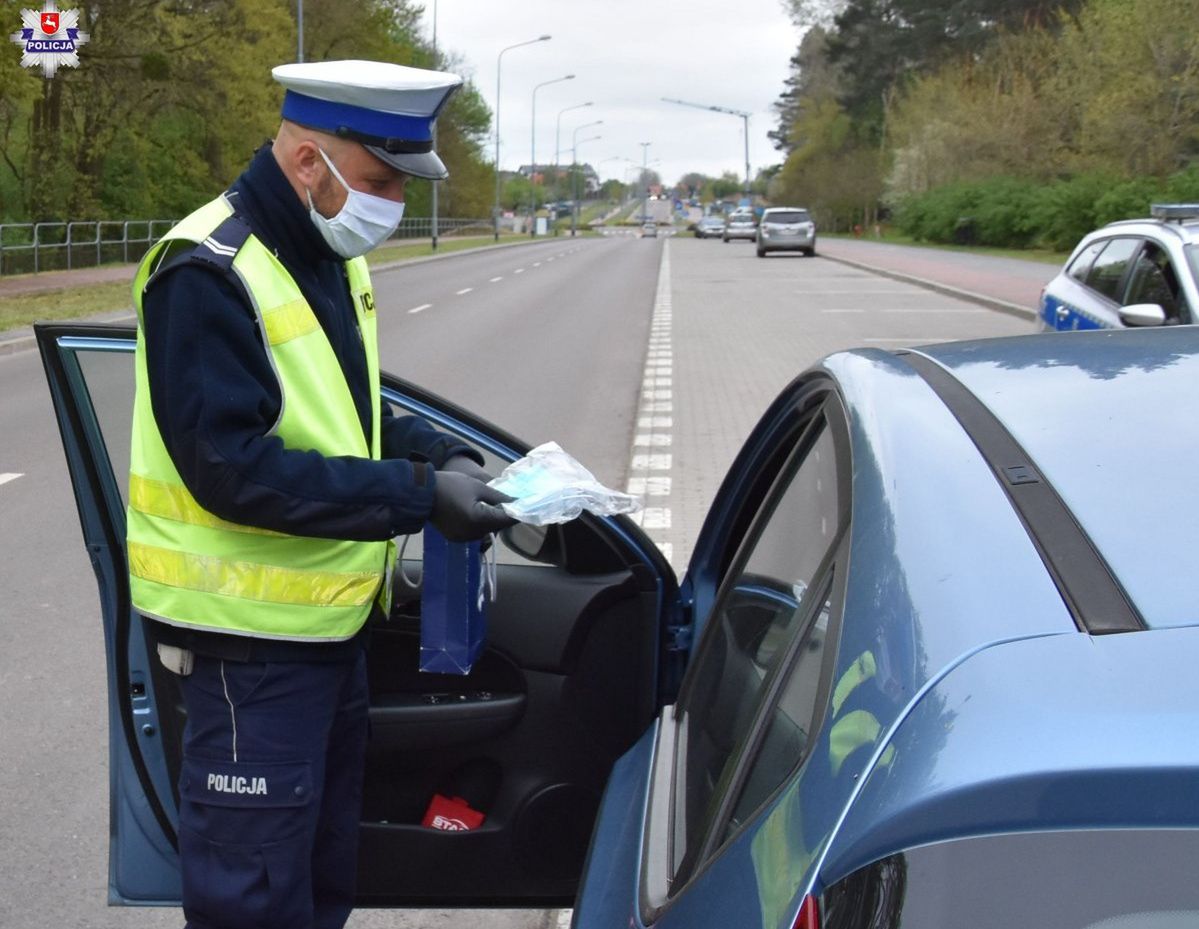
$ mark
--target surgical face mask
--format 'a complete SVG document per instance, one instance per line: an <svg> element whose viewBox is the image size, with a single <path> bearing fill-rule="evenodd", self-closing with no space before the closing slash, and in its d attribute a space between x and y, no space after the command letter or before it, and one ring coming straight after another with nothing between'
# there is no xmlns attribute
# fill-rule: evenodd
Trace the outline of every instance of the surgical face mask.
<svg viewBox="0 0 1199 929"><path fill-rule="evenodd" d="M333 175L347 192L346 202L335 216L327 219L314 208L311 191L307 191L311 219L326 242L334 252L347 259L362 256L376 247L392 235L403 216L405 204L355 190L348 185L324 151L320 150L321 155Z"/></svg>

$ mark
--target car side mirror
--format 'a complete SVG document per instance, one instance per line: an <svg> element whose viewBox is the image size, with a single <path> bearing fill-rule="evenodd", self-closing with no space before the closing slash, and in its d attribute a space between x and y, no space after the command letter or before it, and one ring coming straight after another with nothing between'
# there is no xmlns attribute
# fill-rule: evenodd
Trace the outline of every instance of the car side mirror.
<svg viewBox="0 0 1199 929"><path fill-rule="evenodd" d="M1120 308L1119 315L1121 322L1127 327L1146 327L1161 326L1166 323L1166 314L1164 310L1159 304L1151 303L1144 303L1125 306Z"/></svg>

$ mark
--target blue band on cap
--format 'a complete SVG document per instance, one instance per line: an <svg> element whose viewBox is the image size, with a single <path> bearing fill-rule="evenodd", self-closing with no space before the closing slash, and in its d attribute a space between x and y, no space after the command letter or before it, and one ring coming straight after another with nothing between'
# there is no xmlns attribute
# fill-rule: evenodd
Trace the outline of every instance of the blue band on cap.
<svg viewBox="0 0 1199 929"><path fill-rule="evenodd" d="M283 118L312 128L334 132L340 127L346 127L357 132L384 138L394 138L417 142L432 141L432 118L391 114L343 103L330 102L307 96L288 90L285 95L281 113Z"/></svg>

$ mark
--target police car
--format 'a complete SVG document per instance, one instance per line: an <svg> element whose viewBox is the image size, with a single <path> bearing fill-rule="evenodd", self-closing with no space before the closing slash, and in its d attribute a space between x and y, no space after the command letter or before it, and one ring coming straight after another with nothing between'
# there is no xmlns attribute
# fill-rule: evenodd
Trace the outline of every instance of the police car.
<svg viewBox="0 0 1199 929"><path fill-rule="evenodd" d="M1154 204L1149 218L1111 223L1083 238L1060 273L1043 289L1038 318L1043 330L1073 331L1087 329L1188 324L1199 321L1199 204Z"/></svg>
<svg viewBox="0 0 1199 929"><path fill-rule="evenodd" d="M419 589L406 589L399 609L372 630L370 737L357 882L361 906L574 906L574 929L1012 929L1174 929L1199 925L1199 722L1199 588L1192 562L1199 496L1157 475L1187 472L1199 441L1199 418L1161 397L1189 396L1199 378L1199 326L942 344L899 352L863 349L834 354L795 379L762 415L720 486L681 579L633 520L587 517L546 529L518 525L497 544L500 596L490 608L487 650L467 677L418 673ZM146 627L130 606L124 538L134 341L131 327L47 324L36 327L89 555L97 576L109 682L111 903L167 905L179 897L177 804L183 722L177 679L153 658ZM494 470L528 450L518 439L413 384L384 375L383 400L477 446ZM214 787L229 803L260 804L265 786L235 773ZM420 576L420 537L406 548L403 578Z"/></svg>

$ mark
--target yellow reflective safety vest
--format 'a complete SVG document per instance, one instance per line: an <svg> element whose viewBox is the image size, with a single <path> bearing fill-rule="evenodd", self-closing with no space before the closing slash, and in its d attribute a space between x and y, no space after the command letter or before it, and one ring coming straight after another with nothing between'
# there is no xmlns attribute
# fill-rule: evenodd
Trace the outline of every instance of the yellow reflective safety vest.
<svg viewBox="0 0 1199 929"><path fill-rule="evenodd" d="M148 280L171 245L194 243L228 259L234 251L211 237L234 212L226 198L220 197L192 213L152 247L139 266L132 290L139 321L135 358L136 380L127 517L127 547L132 603L143 615L183 627L289 641L336 641L351 638L363 626L377 596L386 597L394 554L393 543L336 540L294 536L227 521L203 509L184 485L164 445L152 411L143 332L143 293ZM369 448L351 394L332 346L293 278L265 245L251 234L234 254L231 267L250 298L281 392L283 406L272 431L290 449L315 450L324 455L380 459L380 407L378 355L373 295L365 259L348 260L346 271L367 361L372 403Z"/></svg>

